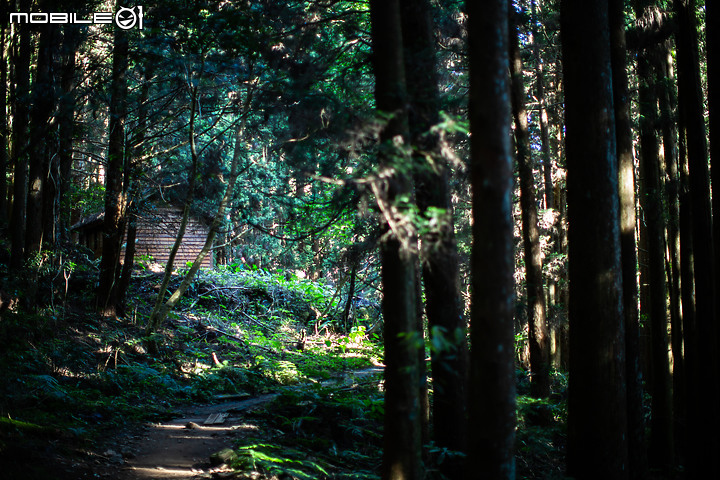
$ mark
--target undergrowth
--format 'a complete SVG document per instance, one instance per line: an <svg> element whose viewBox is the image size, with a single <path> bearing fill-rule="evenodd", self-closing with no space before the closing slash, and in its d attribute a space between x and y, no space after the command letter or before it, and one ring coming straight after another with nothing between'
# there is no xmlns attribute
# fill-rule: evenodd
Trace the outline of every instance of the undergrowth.
<svg viewBox="0 0 720 480"><path fill-rule="evenodd" d="M371 366L382 354L365 335L350 337L325 329L322 336L314 335L312 321L318 319L315 309L329 322L333 315L332 304L323 303L325 287L262 272L219 271L200 276L178 312L158 332L162 347L159 356L149 356L144 347L144 323L150 311L157 276L141 272L133 285L129 303L132 307L124 319L104 319L92 312L85 295L69 296L66 304L46 308L35 314L5 311L0 319L0 341L6 346L0 356L0 460L13 461L37 449L60 455L96 447L108 434L131 424L168 418L179 405L212 401L214 397L233 395L256 395L282 386L316 382L329 378L336 372Z"/></svg>
<svg viewBox="0 0 720 480"><path fill-rule="evenodd" d="M333 287L279 273L226 268L200 274L180 306L157 334L161 345L159 356L150 356L145 349L144 327L160 276L140 271L133 284L126 317L117 319L100 318L87 302L87 287L36 313L4 312L0 320L0 342L7 346L0 354L0 465L40 464L55 459L78 458L83 452L102 451L102 440L135 424L169 418L181 406L280 391L278 398L250 415L259 428L235 446L235 478L360 479L379 478L382 449L383 389L377 372L345 383L330 384L339 375L360 371L380 362L382 340L374 330L379 312L376 302L364 299L350 325L341 325L340 316L345 307ZM562 478L563 464L566 377L556 373L552 398L541 402L529 399L526 374L518 373L518 417L517 456L518 478ZM424 448L428 479L439 478L439 464L452 453L429 445ZM43 470L33 476L24 471L25 478L49 478Z"/></svg>
<svg viewBox="0 0 720 480"><path fill-rule="evenodd" d="M320 386L287 392L263 408L252 413L252 417L261 427L262 436L253 436L243 439L235 450L239 457L234 465L242 478L294 478L305 480L322 478L345 479L372 479L379 478L378 468L382 452L383 395L376 376L342 387L327 387Z"/></svg>

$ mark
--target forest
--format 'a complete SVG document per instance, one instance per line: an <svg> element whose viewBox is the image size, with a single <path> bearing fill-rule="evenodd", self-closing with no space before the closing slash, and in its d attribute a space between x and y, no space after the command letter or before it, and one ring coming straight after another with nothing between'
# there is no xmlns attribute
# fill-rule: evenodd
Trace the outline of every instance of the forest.
<svg viewBox="0 0 720 480"><path fill-rule="evenodd" d="M0 0L0 479L32 479L419 479L712 479L720 443L720 229L720 149L720 13L715 1L677 0L144 0Z"/></svg>

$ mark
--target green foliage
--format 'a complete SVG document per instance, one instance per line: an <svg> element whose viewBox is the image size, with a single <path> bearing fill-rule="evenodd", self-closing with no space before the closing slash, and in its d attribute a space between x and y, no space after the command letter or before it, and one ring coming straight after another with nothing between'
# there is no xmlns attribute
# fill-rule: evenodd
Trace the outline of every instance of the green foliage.
<svg viewBox="0 0 720 480"><path fill-rule="evenodd" d="M224 394L242 394L248 392L252 392L261 391L269 385L268 381L264 380L262 376L257 374L252 368L246 368L231 366L224 366L220 368L200 368L196 370L190 378L191 381L187 388L192 399L206 401L210 399L213 395Z"/></svg>
<svg viewBox="0 0 720 480"><path fill-rule="evenodd" d="M161 358L148 357L143 346L144 339L141 325L133 321L101 319L80 309L93 306L75 302L63 317L48 309L37 315L5 313L0 324L0 339L6 347L0 356L0 411L17 419L62 431L74 432L78 441L92 440L107 431L130 422L161 418L179 403L209 400L217 394L256 394L284 385L296 385L331 378L336 371L359 369L369 366L381 355L378 348L367 339L366 330L361 326L342 336L331 336L330 348L322 340L309 338L301 351L296 345L310 306L327 307L329 287L288 275L258 270L227 271L222 269L199 278L194 295L187 299L184 308L159 335L165 339ZM136 315L142 317L150 312L149 304L144 297L152 288L154 277L144 272L130 292ZM77 266L71 271L74 276L85 267ZM219 366L215 363L213 353L219 357ZM375 413L380 407L368 405Z"/></svg>
<svg viewBox="0 0 720 480"><path fill-rule="evenodd" d="M81 186L75 183L69 183L70 189L65 199L67 203L64 208L69 211L71 205L73 210L77 212L80 218L95 214L103 210L104 204L105 188L103 184L96 182L91 182L86 186Z"/></svg>
<svg viewBox="0 0 720 480"><path fill-rule="evenodd" d="M448 333L445 327L435 325L430 330L428 338L426 340L426 347L430 352L437 353L445 353L457 351L458 345L462 345L463 336L465 333L460 329L456 330L452 335Z"/></svg>
<svg viewBox="0 0 720 480"><path fill-rule="evenodd" d="M269 476L286 474L299 478L373 479L379 478L376 469L381 453L381 430L383 414L383 395L377 388L376 380L371 378L367 383L299 389L285 392L270 405L253 415L268 429L277 432L275 438L262 440L254 438L248 439L236 450L241 460L234 466L241 471L256 470Z"/></svg>
<svg viewBox="0 0 720 480"><path fill-rule="evenodd" d="M328 476L327 471L317 462L307 459L305 452L286 447L282 448L275 445L265 444L254 444L241 447L237 450L239 458L235 464L236 468L243 469L261 470L269 475L288 475L303 480L314 480L321 475Z"/></svg>
<svg viewBox="0 0 720 480"><path fill-rule="evenodd" d="M280 270L273 272L260 268L247 268L241 264L235 264L199 274L188 295L189 308L198 305L207 308L205 315L235 329L239 321L254 323L255 327L250 330L256 341L277 349L277 335L288 328L301 328L317 331L342 329L341 321L346 300L336 286L299 277L294 270ZM356 309L356 321L364 321L370 324L376 322L379 309L370 308L372 302L366 302L369 306ZM350 332L353 339L359 339L358 332L367 326L357 324L355 330Z"/></svg>
<svg viewBox="0 0 720 480"><path fill-rule="evenodd" d="M567 375L563 373L554 371L551 378L551 396L547 399L537 399L529 396L529 379L525 372L518 372L517 420L518 424L516 443L516 456L518 468L518 478L535 478L564 479L564 446L566 442L567 404Z"/></svg>

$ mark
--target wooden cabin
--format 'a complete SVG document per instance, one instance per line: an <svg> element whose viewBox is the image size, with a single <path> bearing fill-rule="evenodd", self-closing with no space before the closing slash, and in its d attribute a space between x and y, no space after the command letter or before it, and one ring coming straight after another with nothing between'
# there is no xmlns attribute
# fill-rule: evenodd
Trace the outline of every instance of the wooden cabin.
<svg viewBox="0 0 720 480"><path fill-rule="evenodd" d="M170 251L175 241L179 228L182 216L182 209L178 207L156 207L141 214L138 218L135 258L135 262L142 261L158 263L164 267L168 260ZM174 263L175 268L185 267L189 262L193 262L205 243L210 227L198 217L190 216L185 233ZM102 254L102 235L104 216L104 212L87 218L79 222L72 227L78 243L87 247L95 253L95 258L99 258ZM205 257L201 266L208 269L212 268L214 264L212 252ZM120 258L124 258L124 244Z"/></svg>

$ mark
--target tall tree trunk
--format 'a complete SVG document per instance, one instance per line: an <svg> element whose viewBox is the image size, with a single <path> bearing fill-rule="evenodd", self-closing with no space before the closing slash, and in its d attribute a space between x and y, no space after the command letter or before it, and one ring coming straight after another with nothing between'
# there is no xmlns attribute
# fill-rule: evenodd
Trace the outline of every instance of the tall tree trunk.
<svg viewBox="0 0 720 480"><path fill-rule="evenodd" d="M127 165L125 175L126 195L128 199L126 246L122 269L118 283L118 303L125 311L125 303L135 259L137 232L137 224L140 198L140 190L135 179L138 174L140 158L146 150L145 144L145 135L147 127L148 111L148 104L150 92L150 81L153 75L153 70L151 66L146 65L143 74L144 81L141 87L138 109L138 118L132 148L132 155L126 156Z"/></svg>
<svg viewBox="0 0 720 480"><path fill-rule="evenodd" d="M553 191L552 162L550 148L549 129L545 95L544 80L544 66L540 50L539 37L537 29L537 17L538 11L541 7L540 0L530 0L531 6L531 17L532 29L534 64L536 79L536 96L540 111L539 119L540 129L540 144L544 185L544 197L545 209L552 209L554 204Z"/></svg>
<svg viewBox="0 0 720 480"><path fill-rule="evenodd" d="M715 259L715 281L716 349L720 349L720 307L720 157L720 46L720 11L717 0L706 0L705 7L707 64L708 92L709 130L710 152L711 169L714 173L713 184L713 198L712 205L714 214L713 218L714 222L713 227ZM720 368L720 351L716 350L716 363L714 369L716 373Z"/></svg>
<svg viewBox="0 0 720 480"><path fill-rule="evenodd" d="M60 178L59 162L58 121L56 109L57 107L60 78L56 73L59 69L59 63L61 39L60 27L53 25L51 29L49 51L51 71L50 80L49 102L52 106L51 117L44 140L46 144L46 166L43 180L42 225L42 235L44 247L50 250L56 250L55 246L59 236L58 199Z"/></svg>
<svg viewBox="0 0 720 480"><path fill-rule="evenodd" d="M507 74L509 68L508 21L509 2L505 0L484 2L467 1L469 47L471 156L470 160L473 215L473 242L471 260L471 338L469 426L469 442L466 478L515 479L514 445L516 420L515 411L514 339L513 318L513 278L514 274L512 204L512 164L510 134L510 92Z"/></svg>
<svg viewBox="0 0 720 480"><path fill-rule="evenodd" d="M30 113L29 179L27 198L26 230L24 258L28 259L38 254L47 239L43 238L43 192L46 178L49 172L49 155L48 148L53 143L50 137L49 124L53 109L51 67L52 58L51 54L52 40L54 25L46 24L41 26L38 43L37 62L32 95L32 105Z"/></svg>
<svg viewBox="0 0 720 480"><path fill-rule="evenodd" d="M28 133L30 94L30 79L29 68L31 59L30 28L29 24L19 24L18 28L19 32L18 50L14 67L15 101L15 110L13 118L13 161L14 165L13 184L13 202L10 222L11 228L11 249L10 268L17 271L23 266L24 259L27 179L28 155L29 146ZM29 12L31 4L30 0L21 0L19 4L19 10L23 12Z"/></svg>
<svg viewBox="0 0 720 480"><path fill-rule="evenodd" d="M375 194L383 216L381 226L383 236L380 251L383 292L382 309L385 326L385 402L384 447L381 476L385 480L413 479L422 477L420 408L418 395L419 375L416 343L422 338L417 330L415 261L412 248L416 243L413 231L406 225L408 209L407 199L411 191L411 182L404 144L408 129L405 107L406 97L400 7L399 0L370 0L376 109L390 118L380 134L381 142L379 160L386 173L381 185L374 186Z"/></svg>
<svg viewBox="0 0 720 480"><path fill-rule="evenodd" d="M600 0L581 2L563 0L561 4L561 32L565 94L569 240L570 322L570 366L568 412L568 474L580 478L627 478L627 401L625 379L626 370L620 241L617 161L613 98L608 3Z"/></svg>
<svg viewBox="0 0 720 480"><path fill-rule="evenodd" d="M691 454L687 450L692 444L689 431L690 422L699 421L690 417L700 413L690 411L689 406L693 395L697 394L694 382L701 382L696 348L697 340L695 313L694 255L692 235L692 218L689 188L689 175L684 124L683 105L679 104L679 120L678 124L679 136L678 161L680 182L679 195L679 211L681 286L682 326L684 349L685 406L683 430L685 434L681 439L682 443L677 450L681 457L685 458L684 465Z"/></svg>
<svg viewBox="0 0 720 480"><path fill-rule="evenodd" d="M522 228L526 278L528 329L531 378L531 395L536 398L547 398L550 394L549 341L546 320L546 309L542 273L542 255L531 153L523 79L523 69L518 36L520 34L516 20L517 15L512 15L510 35L511 88L513 115L515 119L515 134L519 175Z"/></svg>
<svg viewBox="0 0 720 480"><path fill-rule="evenodd" d="M429 131L438 121L437 86L433 30L429 3L424 0L411 1L400 0L404 66L406 74L409 140L413 151L412 159L414 179L416 183L416 201L421 213L427 217L428 206L435 200L427 190L425 182L433 177L436 194L442 196L447 192L446 179L432 175L443 169L435 171L428 169L427 155L438 157L437 138ZM430 261L423 254L416 264L416 301L417 329L424 343L417 349L419 384L419 397L421 425L421 445L430 443L430 406L426 357L424 312L428 317L429 336L435 323L442 320L438 315L458 313L453 308L452 302L458 298L433 289L433 277L437 277L436 271L443 271L447 275L453 275L452 264L444 265L426 276ZM448 376L440 374L440 389L434 377L434 407L440 402L441 416L446 412L442 407L448 393L443 382ZM425 231L419 245L423 250L438 246L438 230L432 233ZM457 457L451 457L439 467L451 475L450 469L455 465L457 474L462 471L458 464ZM462 422L451 425L457 438L464 439L463 426ZM462 392L453 400L461 402L452 407L464 411L464 396ZM426 285L426 311L423 310L422 282ZM452 373L457 376L462 376L461 367ZM442 225L447 218L441 215L438 224ZM456 444L448 448L455 451L460 450ZM454 418L443 418L450 424ZM457 262L454 273L457 280ZM439 308L438 302L447 303ZM463 321L460 313L458 321ZM449 277L442 277L446 282ZM438 209L444 206L437 205Z"/></svg>
<svg viewBox="0 0 720 480"><path fill-rule="evenodd" d="M448 167L440 152L439 139L432 129L439 121L439 95L432 20L429 1L425 0L401 0L404 55L409 101L409 126L414 155L416 190L416 200L421 213L429 226L421 236L422 279L425 292L425 304L431 345L443 345L431 350L431 359L433 386L433 439L437 447L464 453L466 446L466 406L467 354L466 330L459 288L459 272L448 177ZM447 478L462 478L464 466L461 455L447 458L440 466L441 471Z"/></svg>
<svg viewBox="0 0 720 480"><path fill-rule="evenodd" d="M7 115L7 78L8 64L7 59L9 39L7 33L6 23L0 23L0 227L6 226L8 218L8 190L7 180L9 152ZM0 4L0 12L4 19L7 15L8 6L6 0L3 0Z"/></svg>
<svg viewBox="0 0 720 480"><path fill-rule="evenodd" d="M421 446L428 445L431 440L430 431L431 411L428 383L427 353L426 348L427 339L426 334L426 325L423 305L422 286L422 276L419 257L416 257L415 272L415 281L416 289L415 293L416 309L416 328L419 340L416 350L418 370L418 397L420 416L420 442ZM422 453L422 461L425 461L427 452L423 448Z"/></svg>
<svg viewBox="0 0 720 480"><path fill-rule="evenodd" d="M673 60L670 50L670 42L666 41L663 45L659 66L661 80L658 85L658 94L660 109L660 121L663 139L663 151L667 181L665 186L667 209L667 228L669 263L669 289L671 324L671 347L673 359L672 377L673 413L674 421L673 425L674 443L678 449L678 440L684 439L685 411L685 374L681 301L681 267L679 215L680 216L679 202L680 182L678 164L677 130L674 115L677 105L677 98L674 81Z"/></svg>
<svg viewBox="0 0 720 480"><path fill-rule="evenodd" d="M648 265L646 282L649 286L649 312L651 342L652 378L650 384L650 393L652 397L652 408L649 458L651 466L660 467L672 464L673 447L672 442L672 407L669 370L667 327L667 296L665 270L665 232L662 191L658 153L658 142L655 128L658 122L656 88L655 81L656 75L648 57L656 52L645 50L638 55L639 106L641 155L640 160L642 175L641 204L644 214L647 235ZM637 18L642 17L649 3L642 1L636 2L635 9Z"/></svg>
<svg viewBox="0 0 720 480"><path fill-rule="evenodd" d="M71 26L64 29L61 51L60 82L61 93L59 98L58 119L58 161L59 167L58 198L59 237L64 242L70 242L71 213L72 208L68 194L70 190L73 154L73 145L75 106L76 102L74 86L76 67L76 52L81 39L80 30Z"/></svg>
<svg viewBox="0 0 720 480"><path fill-rule="evenodd" d="M115 316L117 312L117 282L122 237L124 233L121 229L125 200L123 196L124 132L127 107L128 34L118 28L114 34L110 108L108 157L105 175L105 213L103 225L103 243L98 294L98 311L105 316Z"/></svg>
<svg viewBox="0 0 720 480"><path fill-rule="evenodd" d="M710 375L705 375L701 378L688 378L688 384L692 391L688 398L688 474L690 478L699 478L703 471L709 471L714 453L719 449L716 435L706 439L702 433L707 430L716 431L718 427L718 409L704 413L703 405L716 405L720 402L717 365L717 333L715 311L715 288L709 177L704 112L699 63L696 11L696 2L692 0L675 0L674 4L678 27L676 33L678 68L679 102L683 107L681 111L684 126L688 161L695 281L695 323L697 330L696 344L686 342L686 353L694 349L697 353L698 364L688 366L688 372L697 375L701 368L709 368Z"/></svg>
<svg viewBox="0 0 720 480"><path fill-rule="evenodd" d="M125 312L125 304L127 296L127 291L129 287L135 258L137 234L137 226L139 207L139 189L136 183L135 177L139 174L135 159L139 156L136 148L133 154L133 158L127 157L126 160L125 184L126 188L124 195L127 200L125 217L123 223L123 229L127 232L125 238L125 248L121 270L117 283L117 302L119 311Z"/></svg>
<svg viewBox="0 0 720 480"><path fill-rule="evenodd" d="M640 330L638 304L637 261L636 247L635 176L633 139L626 59L625 16L623 0L610 0L609 11L613 84L613 98L616 128L618 173L618 187L620 218L620 233L623 303L625 331L627 401L628 431L628 467L630 480L644 478L647 472L647 461L643 404L643 386L642 371L640 367Z"/></svg>

